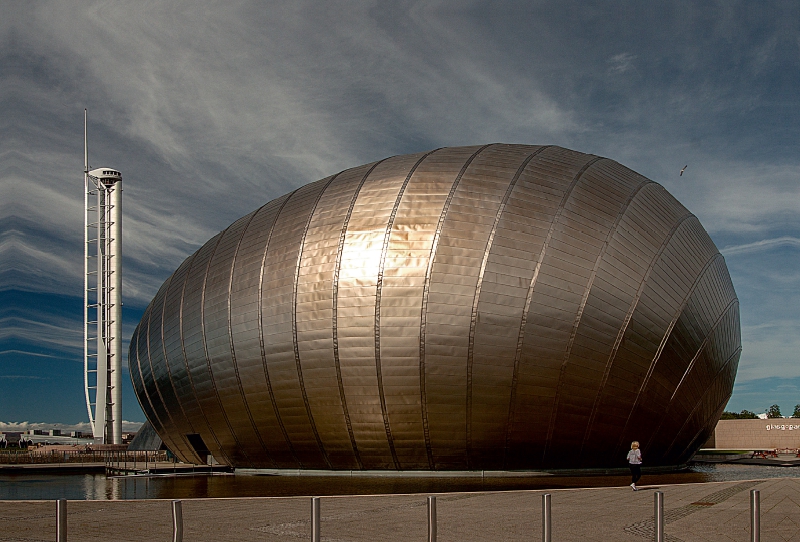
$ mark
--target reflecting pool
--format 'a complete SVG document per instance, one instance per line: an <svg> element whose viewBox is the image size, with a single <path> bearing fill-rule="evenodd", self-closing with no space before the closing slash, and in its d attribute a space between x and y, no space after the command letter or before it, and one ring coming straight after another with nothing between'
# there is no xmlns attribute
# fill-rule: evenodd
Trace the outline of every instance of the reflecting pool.
<svg viewBox="0 0 800 542"><path fill-rule="evenodd" d="M164 476L108 477L102 474L0 474L0 500L52 500L62 498L73 500L100 500L244 497L372 494L392 494L555 489L569 488L626 486L630 481L628 476L568 476L550 475L502 477L399 477L266 475L250 472L233 474ZM758 479L782 477L800 477L800 468L756 465L695 464L685 471L675 473L644 475L639 485L657 485Z"/></svg>

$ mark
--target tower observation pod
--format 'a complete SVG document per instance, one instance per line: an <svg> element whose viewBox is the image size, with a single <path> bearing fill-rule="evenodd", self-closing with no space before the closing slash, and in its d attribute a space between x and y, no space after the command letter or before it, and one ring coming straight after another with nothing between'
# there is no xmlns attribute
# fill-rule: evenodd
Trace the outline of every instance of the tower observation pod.
<svg viewBox="0 0 800 542"><path fill-rule="evenodd" d="M85 149L84 185L85 232L84 259L84 383L86 404L95 442L103 444L122 444L121 384L122 350L121 326L122 322L121 275L122 207L122 175L118 170L106 167L88 170L88 153Z"/></svg>

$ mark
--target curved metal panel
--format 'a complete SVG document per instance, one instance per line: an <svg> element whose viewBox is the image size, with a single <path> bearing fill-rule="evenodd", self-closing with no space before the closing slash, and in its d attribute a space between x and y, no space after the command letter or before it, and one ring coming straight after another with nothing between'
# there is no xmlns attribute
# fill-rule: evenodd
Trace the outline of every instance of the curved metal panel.
<svg viewBox="0 0 800 542"><path fill-rule="evenodd" d="M183 262L173 275L165 300L163 331L165 354L172 386L181 409L186 418L188 426L184 428L188 434L199 434L212 450L220 450L220 445L215 433L202 411L193 389L186 359L183 337L183 305L188 277L198 251ZM200 455L192 448L192 453L202 462Z"/></svg>
<svg viewBox="0 0 800 542"><path fill-rule="evenodd" d="M196 433L193 422L183 402L188 398L178 391L180 386L185 386L186 372L180 334L180 315L181 299L185 285L186 275L194 257L188 257L179 267L170 278L164 300L161 330L161 337L166 373L160 377L166 380L159 386L167 386L172 389L165 394L170 397L165 407L171 410L178 421L177 426L183 437L187 434ZM184 461L195 462L202 462L202 458L189 445L187 457L178 456Z"/></svg>
<svg viewBox="0 0 800 542"><path fill-rule="evenodd" d="M616 354L651 273L678 227L692 216L659 185L653 183L647 185L631 204L630 208L620 222L619 227L609 242L609 246L597 274L596 287L587 301L587 324L592 330L590 338L594 343L594 356L588 355L584 359L606 359L605 365L597 368L603 372L598 385L585 395L591 402L591 410L575 409L578 415L587 415L579 452L582 454L589 444L591 432Z"/></svg>
<svg viewBox="0 0 800 542"><path fill-rule="evenodd" d="M167 376L166 365L163 354L162 320L164 305L164 297L171 281L171 277L162 285L152 303L149 317L148 330L148 363L143 364L141 372L145 388L148 393L153 407L163 424L169 439L164 441L170 449L174 449L178 454L189 455L189 448L188 443L184 441L183 434L176 423L174 418L180 415L180 411L177 407L176 400L170 406L165 399L165 393L173 391Z"/></svg>
<svg viewBox="0 0 800 542"><path fill-rule="evenodd" d="M300 377L295 351L295 323L294 319L295 301L296 268L309 219L322 192L330 182L330 178L299 188L284 206L272 235L265 259L260 303L262 304L261 322L263 333L265 361L280 419L287 433L299 465L308 468L328 468L328 459L320 445L318 434L311 418Z"/></svg>
<svg viewBox="0 0 800 542"><path fill-rule="evenodd" d="M272 400L271 385L262 356L262 343L260 331L260 289L264 259L276 221L290 194L272 201L259 209L255 214L243 234L239 247L239 254L235 261L231 281L230 308L230 337L242 392L249 412L259 434L259 439L265 448L273 466L278 467L296 466L296 461L290 443L279 420Z"/></svg>
<svg viewBox="0 0 800 542"><path fill-rule="evenodd" d="M465 361L467 356L471 306L477 272L473 265L480 249L480 240L476 240L486 227L486 210L477 215L476 223L464 222L464 213L470 211L470 204L477 203L480 210L480 198L470 198L470 189L479 189L475 175L470 179L468 172L494 147L488 146L478 150L465 162L456 178L443 210L437 230L426 280L426 288L423 309L426 410L431 451L435 468L445 470L466 468L466 408L467 374ZM469 186L463 189L466 178ZM455 361L460 355L462 363ZM498 190L495 185L490 190Z"/></svg>
<svg viewBox="0 0 800 542"><path fill-rule="evenodd" d="M655 427L641 424L634 419L643 411L641 406L655 399L647 396L644 392L675 325L693 291L708 268L719 255L703 231L704 240L700 235L699 223L693 216L680 225L659 257L623 336L622 344L615 354L604 395L600 402L599 409L605 412L602 419L598 418L593 429L597 435L596 439L618 439L616 453L623 453L632 439L646 441ZM689 359L673 360L687 365ZM615 452L609 449L605 453L612 457Z"/></svg>
<svg viewBox="0 0 800 542"><path fill-rule="evenodd" d="M655 398L654 404L661 406L660 410L652 412L651 419L659 420L655 434L651 437L654 442L663 441L663 435L677 435L668 446L661 442L660 452L668 456L670 447L686 437L683 431L692 431L692 439L706 419L685 427L698 405L706 398L714 380L724 365L739 347L740 343L733 334L738 330L738 303L723 260L717 257L701 278L676 323L658 362L646 394Z"/></svg>
<svg viewBox="0 0 800 542"><path fill-rule="evenodd" d="M339 269L341 246L355 199L368 174L374 168L375 164L352 169L340 173L326 190L326 197L318 203L307 229L302 257L297 275L296 322L298 351L305 380L309 407L315 420L320 420L320 438L331 460L337 464L357 469L362 468L353 432L343 386L338 353L336 277Z"/></svg>
<svg viewBox="0 0 800 542"><path fill-rule="evenodd" d="M398 461L402 469L428 469L434 467L430 444L426 407L425 328L426 286L438 240L438 232L458 177L451 170L464 167L481 147L436 150L435 155L419 163L410 179L397 208L387 246L383 269L380 312L380 353L383 366L384 395Z"/></svg>
<svg viewBox="0 0 800 542"><path fill-rule="evenodd" d="M130 352L133 353L132 359L135 361L130 371L133 386L136 393L140 405L143 411L157 432L167 434L166 428L154 408L149 394L142 376L143 368L149 367L149 362L147 348L147 332L150 312L152 309L153 302L146 308L141 321L132 339Z"/></svg>
<svg viewBox="0 0 800 542"><path fill-rule="evenodd" d="M131 382L139 404L148 419L155 428L159 424L157 431L163 432L163 428L158 420L152 408L145 392L141 377L139 348L142 335L141 329L147 322L143 320L137 327L132 335L129 350L129 373L131 377ZM145 316L149 310L149 305L144 312Z"/></svg>
<svg viewBox="0 0 800 542"><path fill-rule="evenodd" d="M544 209L537 226L544 228L543 235L531 260L533 264L527 277L525 300L517 338L512 385L512 401L509 414L509 428L507 434L507 465L512 468L522 468L533 461L540 465L549 423L548 413L555 398L553 389L556 384L560 367L559 346L563 347L569 316L548 293L553 290L539 285L540 274L566 205L585 172L601 159L597 157L553 148L545 151L532 162L532 181L541 198L536 202ZM562 265L572 264L577 271L581 269L572 262L564 260Z"/></svg>
<svg viewBox="0 0 800 542"><path fill-rule="evenodd" d="M195 381L195 386L202 386L209 382L220 404L221 410L242 451L248 458L252 467L260 467L271 466L271 460L262 442L244 398L241 381L233 356L230 329L230 302L232 273L242 235L256 212L253 212L237 221L225 230L208 266L203 303L205 342L208 359L208 372L199 374Z"/></svg>
<svg viewBox="0 0 800 542"><path fill-rule="evenodd" d="M185 460L200 460L187 435L197 432L217 459L232 465L295 468L374 469L522 469L621 465L628 439L643 441L651 463L676 464L686 460L707 437L731 393L741 348L738 302L723 259L698 221L660 186L613 161L560 148L499 144L445 149L396 157L354 168L303 187L243 217L188 258L158 292L133 336L130 349L131 376L139 402L163 440Z"/></svg>
<svg viewBox="0 0 800 542"><path fill-rule="evenodd" d="M376 341L380 340L376 319L379 285L381 261L386 228L396 200L410 170L423 155L419 154L387 159L379 164L368 176L382 179L380 183L365 183L359 191L348 224L341 252L341 264L337 278L337 316L338 346L343 385L355 439L363 468L399 468L389 423L386 416L379 354L376 350Z"/></svg>
<svg viewBox="0 0 800 542"><path fill-rule="evenodd" d="M210 382L204 379L208 364L204 335L203 320L203 300L205 293L205 281L208 265L219 241L222 236L221 232L199 249L195 256L187 276L182 303L181 316L183 349L191 395L198 405L203 417L212 429L216 439L212 442L204 441L207 447L218 460L230 464L249 464L249 460L243 455L225 418Z"/></svg>
<svg viewBox="0 0 800 542"><path fill-rule="evenodd" d="M513 205L520 192L516 187L529 163L547 147L530 148L522 146L519 150L519 158L523 158L506 190L495 217L480 267L472 309L467 366L468 374L468 454L470 465L477 467L502 463L505 457L505 447L498 447L497 442L504 442L508 429L508 414L513 378L517 335L513 332L520 327L523 304L523 299L519 290L518 267L528 260L527 255L519 250L517 241L525 237L524 228L518 229Z"/></svg>

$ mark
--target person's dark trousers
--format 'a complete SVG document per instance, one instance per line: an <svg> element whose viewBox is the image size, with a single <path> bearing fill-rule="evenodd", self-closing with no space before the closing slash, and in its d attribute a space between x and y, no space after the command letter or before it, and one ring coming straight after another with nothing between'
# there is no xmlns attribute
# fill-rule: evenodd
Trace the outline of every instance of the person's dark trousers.
<svg viewBox="0 0 800 542"><path fill-rule="evenodd" d="M640 480L641 476L641 465L637 464L629 464L631 472L632 478L632 483L634 484Z"/></svg>

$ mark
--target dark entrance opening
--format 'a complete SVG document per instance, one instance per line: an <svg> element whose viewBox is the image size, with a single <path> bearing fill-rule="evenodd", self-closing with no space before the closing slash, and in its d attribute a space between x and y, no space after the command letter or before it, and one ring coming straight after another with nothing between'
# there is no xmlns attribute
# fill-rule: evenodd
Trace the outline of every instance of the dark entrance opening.
<svg viewBox="0 0 800 542"><path fill-rule="evenodd" d="M195 433L196 434L186 434L187 440L203 463L207 463L210 452L200 435Z"/></svg>

